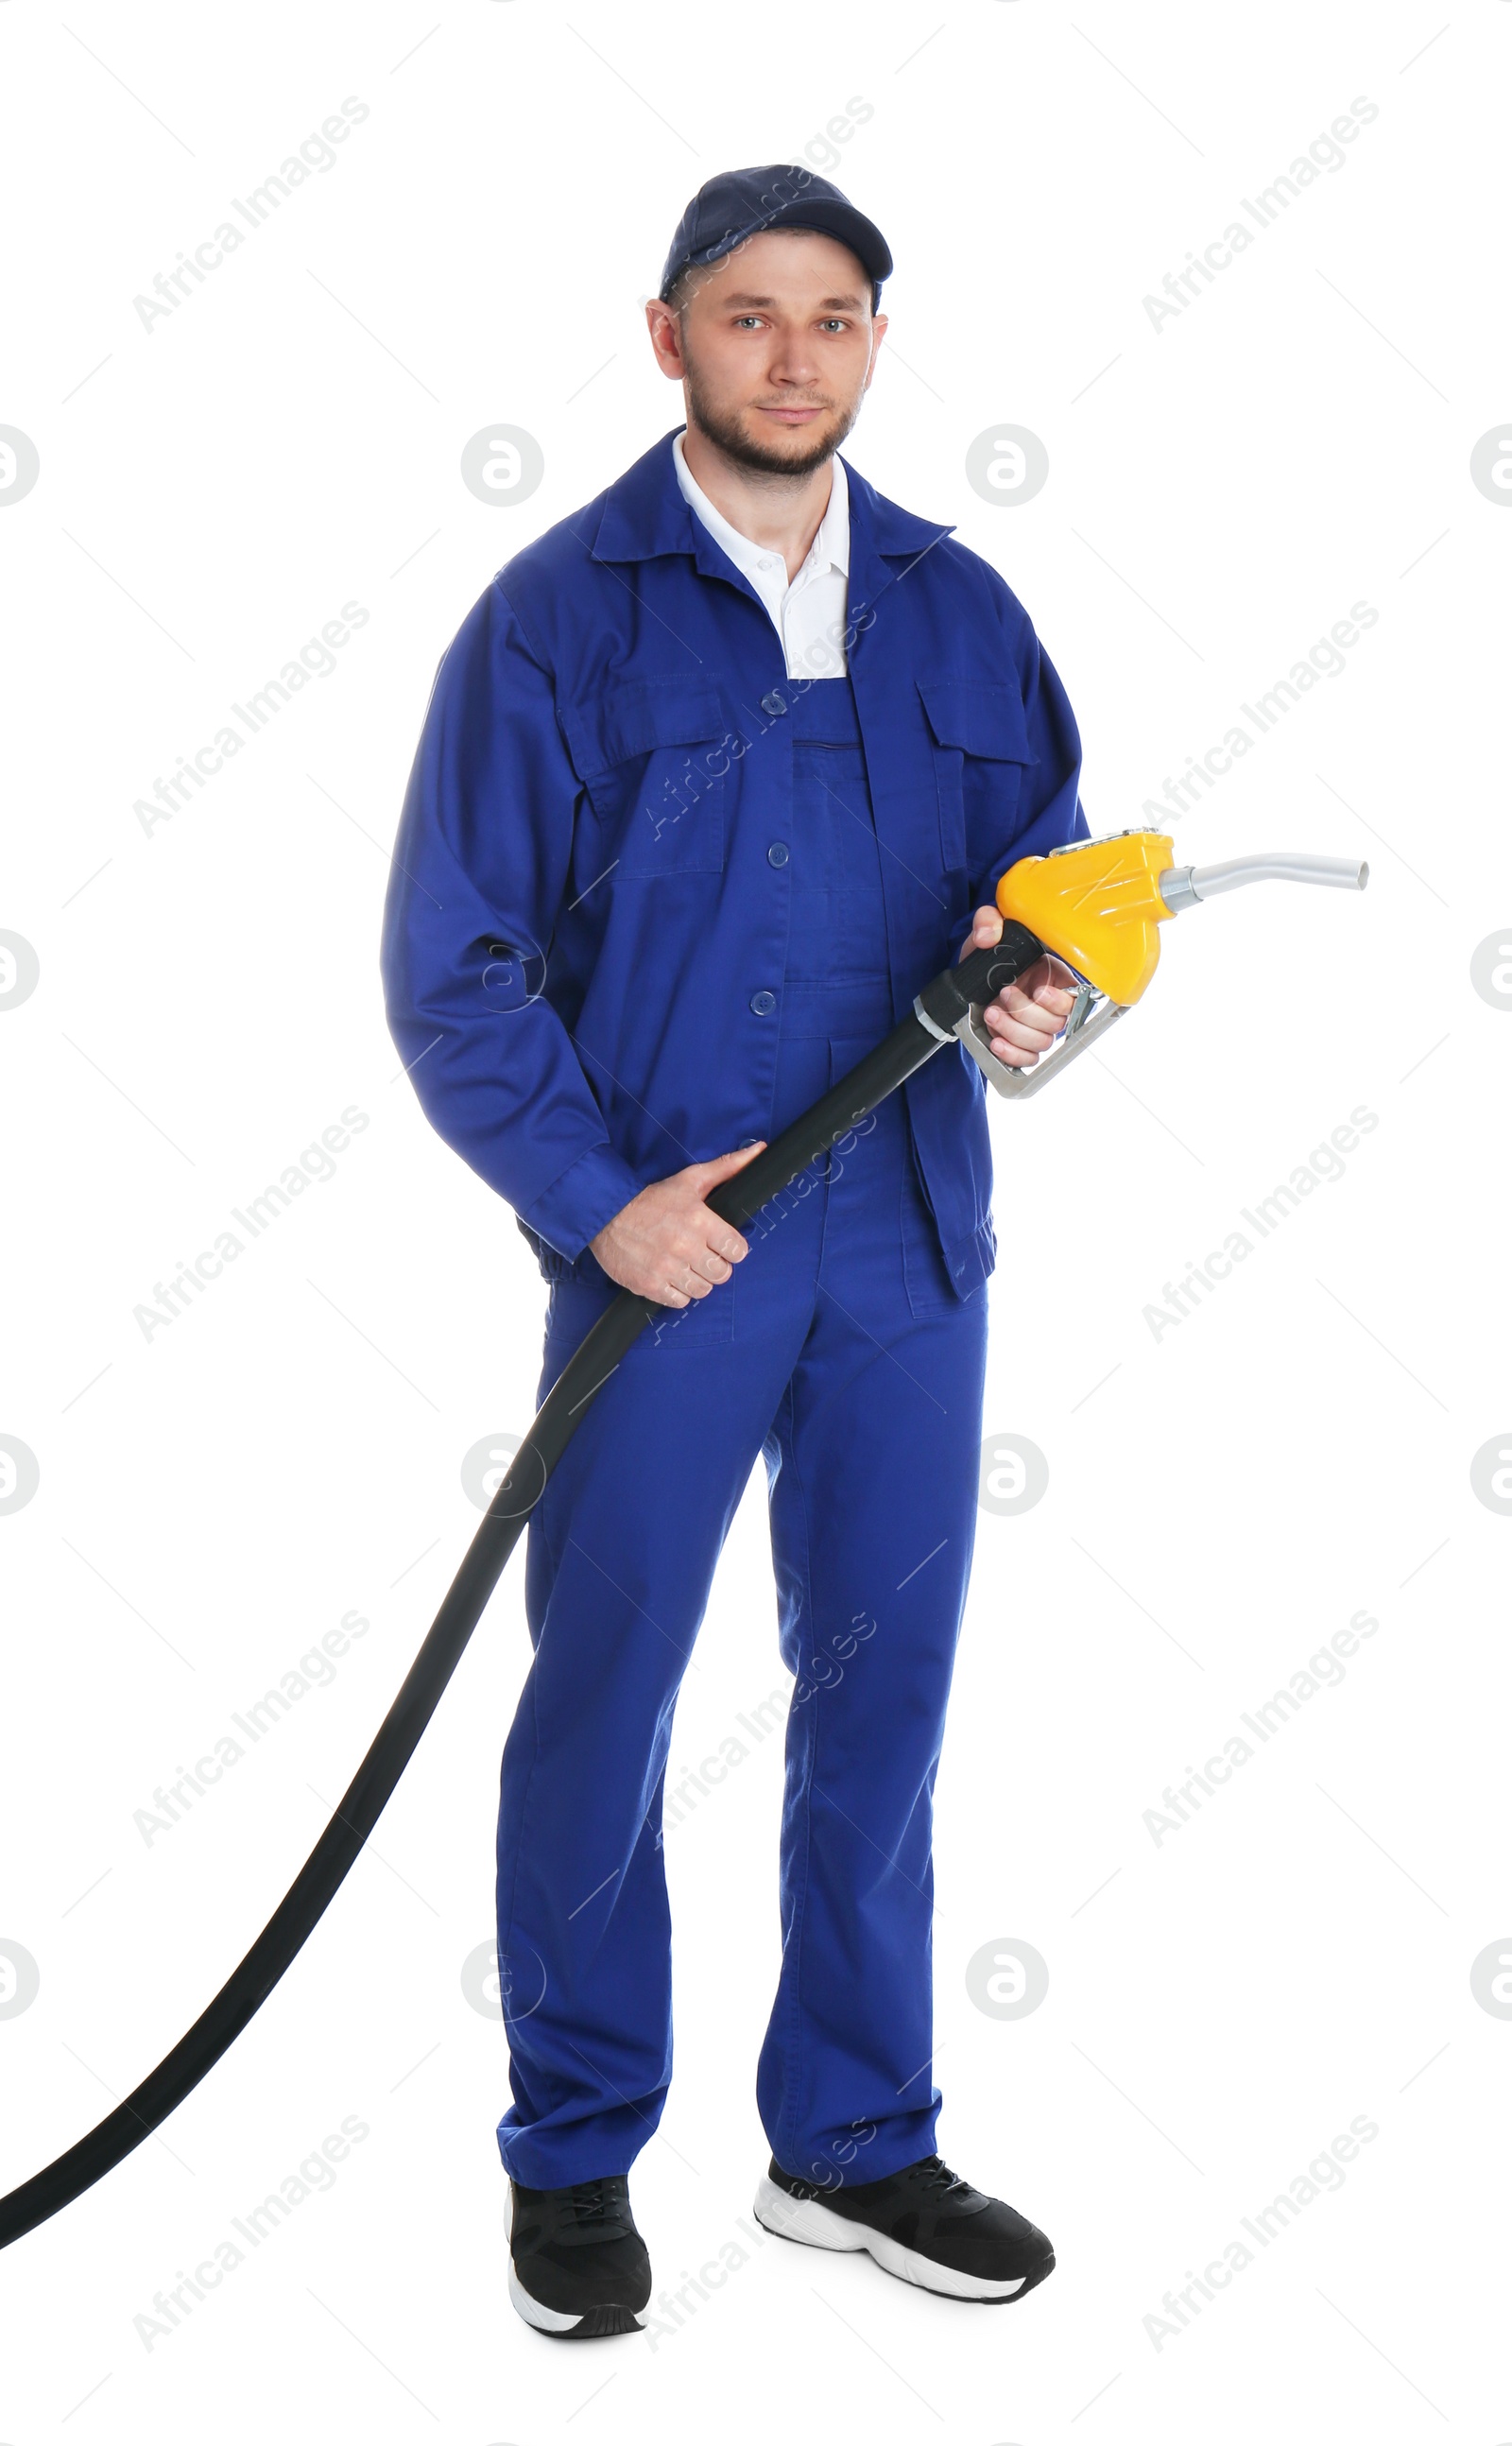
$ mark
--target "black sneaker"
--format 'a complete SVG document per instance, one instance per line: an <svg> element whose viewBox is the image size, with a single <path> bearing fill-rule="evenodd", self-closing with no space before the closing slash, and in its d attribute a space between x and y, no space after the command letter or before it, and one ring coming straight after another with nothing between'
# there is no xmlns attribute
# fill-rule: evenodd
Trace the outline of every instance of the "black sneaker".
<svg viewBox="0 0 1512 2446"><path fill-rule="evenodd" d="M565 2339L594 2338L637 2332L651 2292L651 2272L645 2246L633 2222L626 2176L617 2174L556 2189L533 2189L512 2182L510 2295L514 2307L532 2328Z"/></svg>
<svg viewBox="0 0 1512 2446"><path fill-rule="evenodd" d="M925 2290L958 2299L995 2303L1018 2298L1050 2275L1056 2262L1046 2235L1005 2203L984 2194L952 2173L938 2155L932 2155L869 2184L825 2190L781 2170L775 2158L757 2192L754 2213L764 2228L789 2239L833 2250L867 2250L885 2270Z"/></svg>

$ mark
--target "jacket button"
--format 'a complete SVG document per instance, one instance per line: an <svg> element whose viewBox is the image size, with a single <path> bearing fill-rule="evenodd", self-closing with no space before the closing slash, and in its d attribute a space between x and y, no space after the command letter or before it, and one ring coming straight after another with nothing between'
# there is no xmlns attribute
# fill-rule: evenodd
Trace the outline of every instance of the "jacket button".
<svg viewBox="0 0 1512 2446"><path fill-rule="evenodd" d="M785 714L787 707L785 699L776 691L773 690L764 695L760 702L762 710L769 715L774 717Z"/></svg>
<svg viewBox="0 0 1512 2446"><path fill-rule="evenodd" d="M753 1013L759 1016L769 1015L775 1007L776 998L774 992L762 988L751 997L750 1007Z"/></svg>
<svg viewBox="0 0 1512 2446"><path fill-rule="evenodd" d="M768 863L776 869L788 864L790 854L788 845L780 841L770 844L767 854Z"/></svg>

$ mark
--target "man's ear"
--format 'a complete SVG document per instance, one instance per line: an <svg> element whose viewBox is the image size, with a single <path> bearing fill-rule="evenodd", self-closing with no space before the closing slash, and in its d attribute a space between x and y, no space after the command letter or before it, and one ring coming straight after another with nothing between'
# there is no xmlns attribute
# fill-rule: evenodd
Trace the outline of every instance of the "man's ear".
<svg viewBox="0 0 1512 2446"><path fill-rule="evenodd" d="M650 299L645 306L646 325L659 367L669 380L682 381L686 373L681 344L681 327L677 313L661 299Z"/></svg>
<svg viewBox="0 0 1512 2446"><path fill-rule="evenodd" d="M877 353L888 327L888 317L884 313L873 317L871 330L871 344L868 368L863 388L869 388L874 374Z"/></svg>

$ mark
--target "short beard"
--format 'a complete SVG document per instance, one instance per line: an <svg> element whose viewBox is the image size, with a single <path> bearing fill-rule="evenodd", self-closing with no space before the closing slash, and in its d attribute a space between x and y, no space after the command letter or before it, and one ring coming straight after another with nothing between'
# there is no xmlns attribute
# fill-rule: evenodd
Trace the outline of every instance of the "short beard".
<svg viewBox="0 0 1512 2446"><path fill-rule="evenodd" d="M709 401L695 371L689 365L687 379L689 418L708 441L737 465L769 477L797 480L805 479L827 462L853 427L860 411L860 400L816 441L797 454L786 454L751 438L736 418L723 415Z"/></svg>

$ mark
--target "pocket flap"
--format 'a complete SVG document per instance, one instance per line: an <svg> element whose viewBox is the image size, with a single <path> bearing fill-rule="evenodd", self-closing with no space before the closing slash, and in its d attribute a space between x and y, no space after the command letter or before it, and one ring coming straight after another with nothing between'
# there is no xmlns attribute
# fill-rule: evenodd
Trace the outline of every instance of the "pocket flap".
<svg viewBox="0 0 1512 2446"><path fill-rule="evenodd" d="M726 726L718 691L710 682L678 679L638 681L608 689L589 706L563 706L561 717L581 780L589 781L619 763L664 746L688 745L722 737Z"/></svg>
<svg viewBox="0 0 1512 2446"><path fill-rule="evenodd" d="M1030 764L1038 762L1029 744L1024 709L1017 688L950 678L917 682L933 736L940 746L955 747L976 756Z"/></svg>

